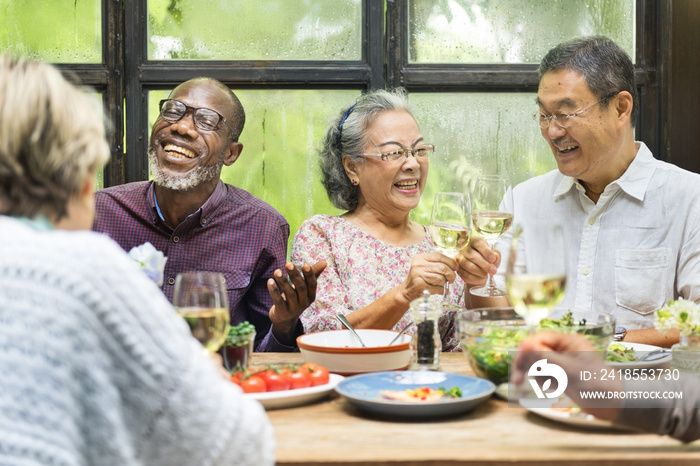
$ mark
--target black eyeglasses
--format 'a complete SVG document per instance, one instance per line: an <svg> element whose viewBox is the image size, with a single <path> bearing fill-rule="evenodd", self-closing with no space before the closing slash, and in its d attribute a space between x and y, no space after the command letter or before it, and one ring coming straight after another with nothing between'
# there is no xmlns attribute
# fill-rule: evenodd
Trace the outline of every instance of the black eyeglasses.
<svg viewBox="0 0 700 466"><path fill-rule="evenodd" d="M207 108L197 108L189 106L178 100L170 99L163 99L159 103L160 114L162 118L171 123L175 123L184 117L190 109L193 111L193 117L196 128L206 131L213 131L217 130L219 123L224 122L233 132L233 129L226 121L225 117L214 110Z"/></svg>

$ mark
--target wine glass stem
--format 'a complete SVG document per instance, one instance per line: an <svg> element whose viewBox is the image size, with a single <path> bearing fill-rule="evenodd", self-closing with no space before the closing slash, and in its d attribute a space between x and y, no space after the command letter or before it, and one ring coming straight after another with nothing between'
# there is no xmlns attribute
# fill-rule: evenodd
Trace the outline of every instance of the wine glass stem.
<svg viewBox="0 0 700 466"><path fill-rule="evenodd" d="M449 287L449 282L446 282L444 286L443 297L443 301L447 301L448 297Z"/></svg>
<svg viewBox="0 0 700 466"><path fill-rule="evenodd" d="M488 295L493 295L496 289L496 285L492 275L489 273L487 277L487 281L485 285L485 287L488 291ZM493 250L495 246L496 242L497 241L488 241L487 244L488 242L489 249Z"/></svg>

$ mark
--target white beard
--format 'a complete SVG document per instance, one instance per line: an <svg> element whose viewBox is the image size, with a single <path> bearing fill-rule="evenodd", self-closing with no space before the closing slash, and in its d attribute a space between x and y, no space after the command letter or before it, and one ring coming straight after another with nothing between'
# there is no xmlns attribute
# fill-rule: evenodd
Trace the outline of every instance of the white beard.
<svg viewBox="0 0 700 466"><path fill-rule="evenodd" d="M164 174L159 165L157 156L155 150L151 147L148 152L150 169L154 182L158 185L171 190L180 191L184 191L192 189L207 181L220 177L220 173L223 166L223 150L216 165L205 167L199 166L184 176L180 177L168 176ZM206 156L205 152L199 156Z"/></svg>

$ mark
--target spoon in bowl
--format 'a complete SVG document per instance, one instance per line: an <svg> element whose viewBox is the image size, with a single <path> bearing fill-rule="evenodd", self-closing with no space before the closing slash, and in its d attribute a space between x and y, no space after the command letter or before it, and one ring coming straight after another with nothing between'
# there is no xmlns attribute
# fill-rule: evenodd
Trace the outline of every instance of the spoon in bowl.
<svg viewBox="0 0 700 466"><path fill-rule="evenodd" d="M409 323L403 327L395 337L387 346L391 346L392 345L407 331L411 324Z"/></svg>
<svg viewBox="0 0 700 466"><path fill-rule="evenodd" d="M355 336L360 343L362 347L366 347L366 346L361 338L343 314L337 314L336 316L339 321Z"/></svg>

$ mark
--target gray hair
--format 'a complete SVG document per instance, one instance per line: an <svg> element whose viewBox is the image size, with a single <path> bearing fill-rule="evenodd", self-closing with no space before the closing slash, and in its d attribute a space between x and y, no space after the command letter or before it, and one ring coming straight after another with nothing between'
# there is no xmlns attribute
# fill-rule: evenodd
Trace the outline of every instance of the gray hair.
<svg viewBox="0 0 700 466"><path fill-rule="evenodd" d="M633 126L639 112L637 90L635 83L634 66L628 54L612 40L603 36L591 36L571 40L558 45L549 51L542 60L538 70L540 79L549 71L564 69L570 69L580 73L593 93L602 101L600 105L605 108L609 103L611 97L621 91L628 91L633 97L633 108L631 118Z"/></svg>
<svg viewBox="0 0 700 466"><path fill-rule="evenodd" d="M393 110L403 110L412 115L408 103L407 92L401 88L391 90L375 90L362 95L357 100L355 104L347 109L343 109L338 116L327 128L323 141L323 146L319 153L322 183L332 204L337 208L352 211L358 206L359 187L352 185L343 165L343 155L347 156L354 162L359 164L363 163L364 159L361 154L369 141L366 134L376 117L383 112Z"/></svg>
<svg viewBox="0 0 700 466"><path fill-rule="evenodd" d="M105 139L104 119L90 98L68 82L53 65L13 58L7 55L0 55L0 214L33 218L39 215L45 215L60 220L67 214L67 205L70 199L79 194L86 180L106 163L110 155L109 147Z"/></svg>

